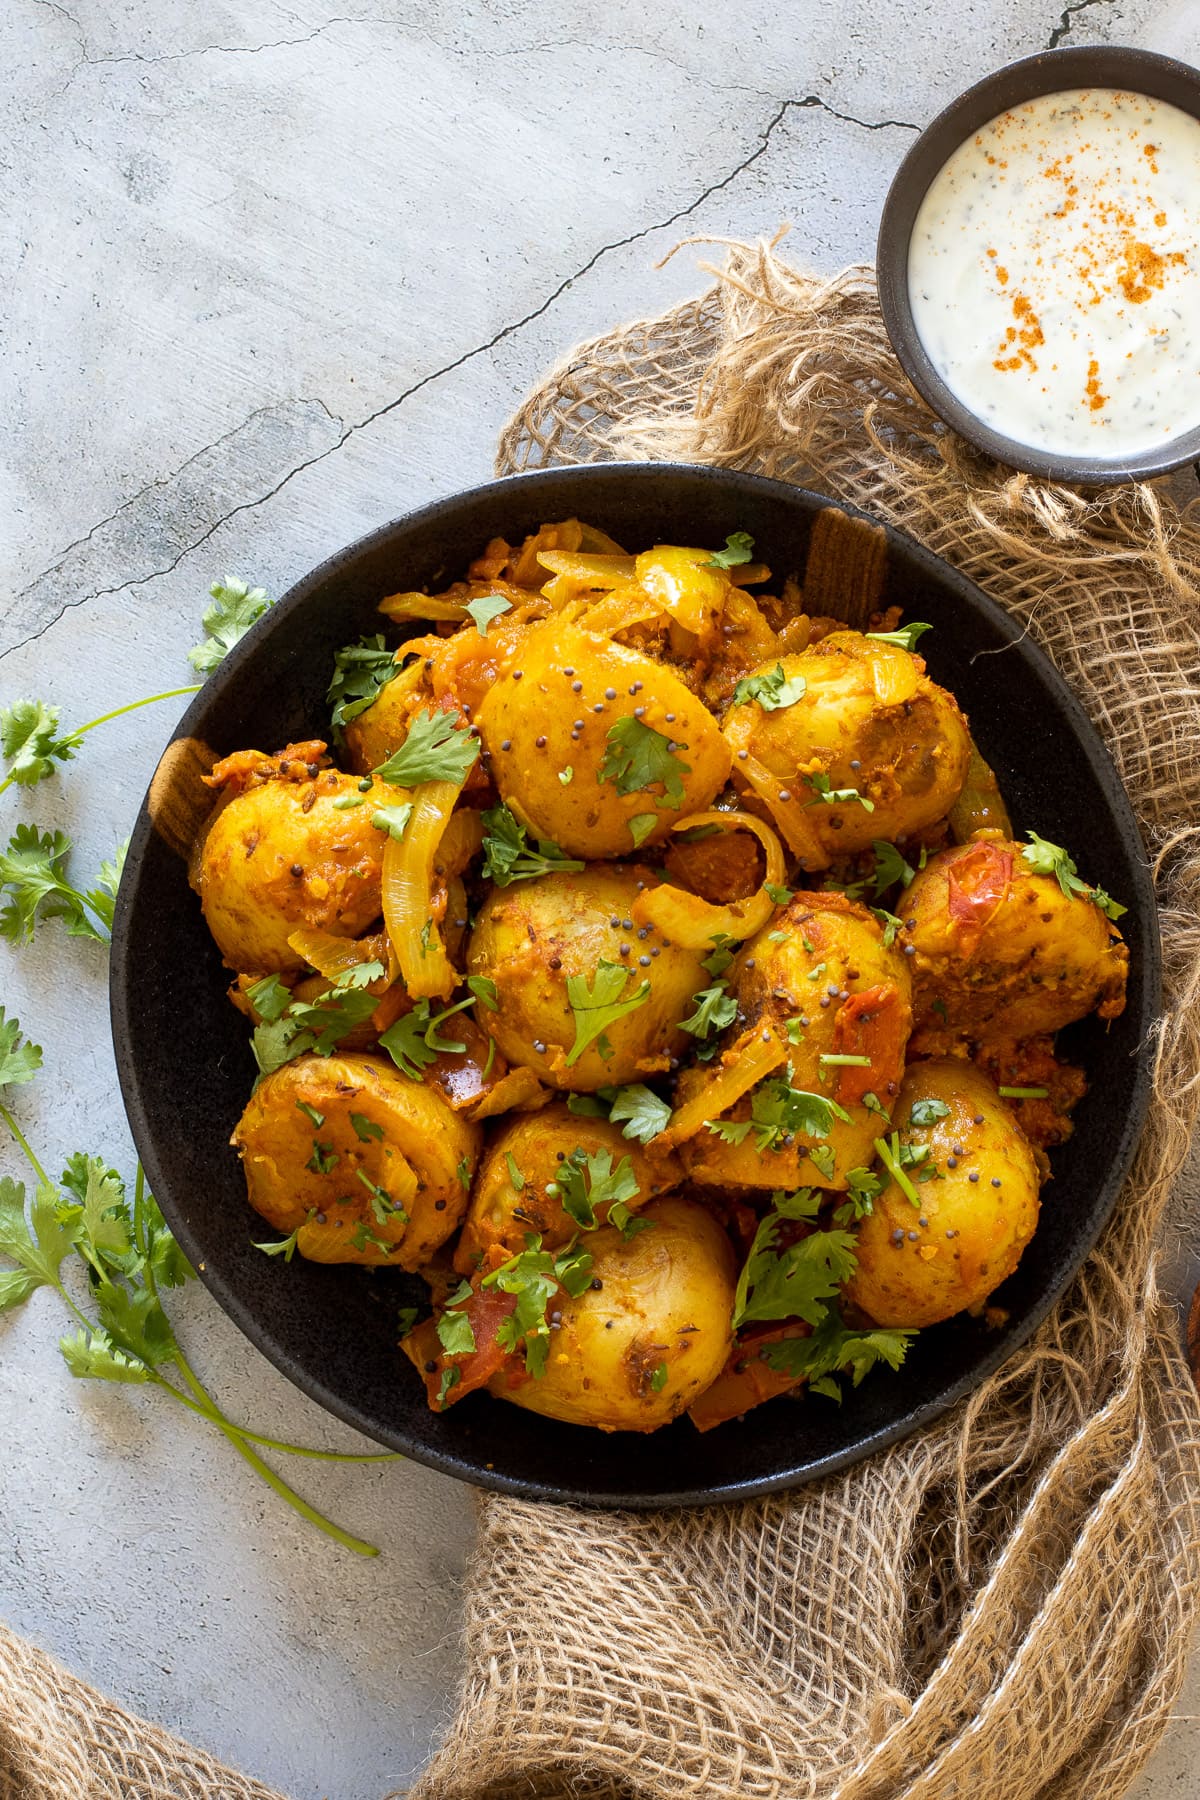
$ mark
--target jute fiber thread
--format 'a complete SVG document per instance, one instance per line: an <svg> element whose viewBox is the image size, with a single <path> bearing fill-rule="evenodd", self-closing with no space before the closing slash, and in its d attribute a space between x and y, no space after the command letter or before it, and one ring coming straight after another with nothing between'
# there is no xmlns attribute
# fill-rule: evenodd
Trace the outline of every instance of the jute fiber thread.
<svg viewBox="0 0 1200 1800"><path fill-rule="evenodd" d="M1200 1404L1180 1349L1179 1320L1155 1291L1153 1243L1200 1108L1200 529L1158 488L1120 488L1097 500L1002 473L943 432L902 381L881 326L869 269L819 283L786 266L770 246L734 245L704 298L583 345L548 375L503 435L500 469L628 456L723 463L810 485L894 521L972 576L1026 624L1071 683L1116 757L1153 850L1163 914L1167 1008L1157 1034L1154 1102L1147 1131L1112 1223L1072 1289L1032 1341L945 1421L867 1463L794 1496L695 1513L601 1514L486 1498L467 1596L465 1681L456 1722L413 1800L471 1800L570 1795L594 1800L1107 1800L1124 1792L1157 1742L1180 1684L1200 1581ZM104 1698L27 1644L0 1630L0 1800L281 1800Z"/></svg>
<svg viewBox="0 0 1200 1800"><path fill-rule="evenodd" d="M484 1501L466 1608L467 1676L456 1726L418 1790L421 1800L546 1795L862 1800L1104 1800L1123 1793L1159 1739L1181 1679L1200 1578L1200 1405L1180 1347L1179 1321L1154 1286L1154 1239L1200 1107L1200 527L1158 488L1125 486L1094 499L1002 471L942 431L902 378L883 330L869 268L819 282L784 264L772 246L731 244L714 286L701 299L583 345L553 370L502 434L498 471L626 457L724 464L811 486L898 524L972 577L1022 621L1063 672L1113 750L1154 853L1165 935L1167 1010L1158 1030L1152 1117L1113 1221L1077 1282L1033 1340L944 1422L859 1467L796 1495L692 1514L596 1514L492 1498Z"/></svg>

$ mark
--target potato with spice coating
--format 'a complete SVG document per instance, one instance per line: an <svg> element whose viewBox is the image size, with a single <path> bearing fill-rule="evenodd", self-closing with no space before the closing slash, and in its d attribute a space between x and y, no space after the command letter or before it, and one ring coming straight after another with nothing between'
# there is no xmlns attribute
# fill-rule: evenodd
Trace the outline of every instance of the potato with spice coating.
<svg viewBox="0 0 1200 1800"><path fill-rule="evenodd" d="M476 1016L509 1062L530 1068L550 1087L582 1091L631 1082L665 1070L690 1042L678 1024L691 1010L691 996L707 984L701 954L666 941L653 927L635 927L630 910L638 895L656 877L641 865L591 864L578 873L552 874L494 889L481 909L468 945L467 972L495 982L497 1009L477 1001ZM612 990L615 1005L630 1008L589 1035L589 997ZM572 978L580 1004L573 1008L567 987Z"/></svg>
<svg viewBox="0 0 1200 1800"><path fill-rule="evenodd" d="M588 858L627 856L642 844L664 839L679 816L704 809L727 781L731 756L713 716L670 669L632 648L556 619L527 628L514 664L494 684L475 717L494 779L504 801L535 837L555 842L570 856Z"/></svg>
<svg viewBox="0 0 1200 1800"><path fill-rule="evenodd" d="M230 1139L242 1157L250 1203L277 1231L297 1232L296 1249L311 1261L421 1268L454 1231L462 1218L482 1142L482 1129L453 1111L435 1089L405 1077L385 1058L365 1054L303 1055L262 1079Z"/></svg>
<svg viewBox="0 0 1200 1800"><path fill-rule="evenodd" d="M1019 843L981 839L933 855L902 897L914 961L918 1023L935 1033L941 1028L973 1038L999 1034L1011 1040L1051 1032L1094 1011L1103 1019L1115 1017L1124 1009L1129 956L1117 927L1086 893L1065 894L1054 876L1034 873Z"/></svg>
<svg viewBox="0 0 1200 1800"><path fill-rule="evenodd" d="M992 1084L970 1064L955 1058L912 1064L892 1116L902 1144L927 1148L927 1156L903 1170L918 1198L915 1203L893 1178L857 1230L858 1268L846 1290L847 1296L881 1327L925 1327L982 1304L1015 1269L1036 1228L1039 1212L1039 1169L1036 1154ZM936 1178L918 1180L924 1167L936 1169Z"/></svg>
<svg viewBox="0 0 1200 1800"><path fill-rule="evenodd" d="M909 961L895 945L887 945L880 922L864 907L837 893L797 892L766 928L748 943L727 971L746 1031L768 1029L788 1048L788 1063L769 1079L788 1078L792 1087L835 1101L850 1118L834 1117L826 1139L789 1134L787 1141L760 1150L753 1130L738 1144L727 1143L706 1128L690 1139L680 1152L692 1180L706 1185L778 1188L810 1184L844 1190L851 1170L871 1163L881 1118L864 1102L867 1094L889 1110L903 1080L905 1051L912 1023ZM703 1090L715 1065L686 1071L679 1084L678 1103ZM752 1118L753 1092L724 1116L735 1122ZM821 1163L809 1160L814 1149Z"/></svg>
<svg viewBox="0 0 1200 1800"><path fill-rule="evenodd" d="M966 722L953 696L928 679L923 660L897 645L880 644L852 631L835 632L801 653L765 662L753 675L767 678L781 665L788 682L805 684L793 703L764 709L755 698L729 708L722 728L733 753L733 778L747 786L747 768L765 771L773 783L767 804L806 869L824 868L834 858L866 849L874 839L891 840L913 834L945 816L964 784L972 751ZM822 793L848 792L852 798L830 804L821 798ZM871 802L870 811L854 795Z"/></svg>
<svg viewBox="0 0 1200 1800"><path fill-rule="evenodd" d="M612 1171L628 1159L637 1190L624 1204L634 1214L656 1195L676 1186L683 1172L670 1152L656 1152L624 1137L620 1127L605 1118L572 1114L564 1101L557 1101L536 1113L506 1119L490 1140L475 1181L468 1213L455 1254L455 1269L468 1276L478 1267L481 1255L497 1244L513 1255L523 1250L528 1233L540 1235L544 1249L559 1249L580 1229L565 1209L559 1196L546 1191L561 1179L564 1160L578 1150L589 1158L607 1154ZM597 1218L607 1218L608 1204L596 1205Z"/></svg>
<svg viewBox="0 0 1200 1800"><path fill-rule="evenodd" d="M680 1194L655 1199L640 1214L650 1225L627 1240L612 1226L588 1234L582 1242L593 1258L592 1283L578 1298L564 1298L559 1325L552 1333L545 1375L528 1379L519 1363L501 1370L488 1385L493 1395L545 1416L606 1431L652 1431L678 1417L717 1377L729 1355L736 1270L731 1242L706 1207Z"/></svg>
<svg viewBox="0 0 1200 1800"><path fill-rule="evenodd" d="M192 877L208 926L228 966L243 973L298 972L305 964L287 941L299 929L315 929L346 937L360 937L380 914L382 856L387 837L370 822L377 805L396 799L396 791L381 789L378 798L360 793L358 780L320 764L324 745L318 742L285 749L272 759L243 751L217 764L208 780L215 788L230 784L234 794L212 817L193 860Z"/></svg>

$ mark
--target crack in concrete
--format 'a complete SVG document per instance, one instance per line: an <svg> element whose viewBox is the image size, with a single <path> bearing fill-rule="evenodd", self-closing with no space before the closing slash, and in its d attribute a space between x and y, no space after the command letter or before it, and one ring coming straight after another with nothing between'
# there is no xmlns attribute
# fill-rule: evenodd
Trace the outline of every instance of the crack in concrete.
<svg viewBox="0 0 1200 1800"><path fill-rule="evenodd" d="M1113 0L1075 0L1075 4L1065 5L1058 22L1051 32L1046 47L1048 51L1058 47L1062 40L1072 32L1074 16L1097 6L1105 6L1113 4Z"/></svg>
<svg viewBox="0 0 1200 1800"><path fill-rule="evenodd" d="M210 540L221 527L240 514L268 503L293 479L341 449L354 436L401 407L416 394L494 348L547 313L568 289L583 278L606 256L690 217L708 200L730 186L766 153L777 130L792 111L819 109L844 122L869 131L890 129L919 130L917 124L896 120L865 121L837 110L815 94L783 100L760 133L757 145L726 174L706 187L696 198L667 216L598 248L583 265L564 278L533 310L499 328L489 338L424 376L353 424L346 425L321 401L316 402L341 429L336 441L290 468L268 492L234 506L183 547L169 563L111 588L96 590L64 603L51 617L0 656L0 660L42 637L70 609L167 576L187 557ZM194 461L241 430L265 408L260 408L232 431L192 455L173 475L147 485L141 495L168 484ZM93 526L85 536L68 547L45 574L53 573L70 553L142 496L135 495L112 515ZM1083 4L1097 4L1101 0L1083 0Z"/></svg>

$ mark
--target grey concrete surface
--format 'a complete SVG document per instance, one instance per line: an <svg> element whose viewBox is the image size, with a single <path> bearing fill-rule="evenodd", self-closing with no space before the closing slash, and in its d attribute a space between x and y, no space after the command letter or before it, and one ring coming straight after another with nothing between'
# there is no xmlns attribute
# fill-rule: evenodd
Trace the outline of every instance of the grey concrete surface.
<svg viewBox="0 0 1200 1800"><path fill-rule="evenodd" d="M964 85L1001 62L1055 42L1132 41L1200 56L1200 6L1132 0L986 0L810 0L697 0L677 14L624 0L596 9L578 0L343 0L336 15L315 0L7 0L0 12L2 400L0 691L47 694L76 722L183 680L207 583L227 569L280 591L323 556L410 505L488 475L497 429L539 371L581 336L697 289L696 251L653 265L684 234L760 234L792 221L791 254L826 270L870 253L883 192L914 130ZM56 1356L57 1302L45 1292L1 1324L0 1615L122 1699L303 1799L372 1800L422 1765L452 1702L463 1560L472 1535L470 1494L417 1466L289 1468L312 1499L386 1549L376 1563L358 1562L293 1519L221 1443L155 1395L75 1385ZM3 997L46 1047L48 1075L20 1112L52 1166L80 1144L132 1165L107 1036L104 957L96 947L50 934L27 954L3 953ZM85 872L123 836L174 715L170 703L104 728L55 790L4 797L8 817L54 818L73 833ZM232 1415L289 1438L348 1448L348 1436L262 1362L202 1291L175 1306L183 1343ZM1183 1717L1137 1791L1141 1800L1195 1792L1200 1680L1178 1706ZM1179 1291L1194 1277L1195 1216L1186 1215L1174 1259Z"/></svg>

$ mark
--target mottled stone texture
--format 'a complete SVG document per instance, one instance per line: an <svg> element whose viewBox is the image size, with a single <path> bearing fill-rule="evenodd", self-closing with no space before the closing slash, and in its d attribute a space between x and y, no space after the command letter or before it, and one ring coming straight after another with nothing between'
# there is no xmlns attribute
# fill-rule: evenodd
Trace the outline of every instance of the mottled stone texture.
<svg viewBox="0 0 1200 1800"><path fill-rule="evenodd" d="M0 11L3 305L0 694L46 693L76 722L182 680L207 582L228 569L279 591L328 552L418 502L488 475L496 431L534 375L577 338L695 289L701 246L654 267L679 238L794 230L791 254L825 270L870 253L883 193L914 131L962 87L999 63L1057 42L1134 41L1200 58L1198 8L1136 0L963 0L952 9L915 0L699 1L682 10L576 0L379 0L330 15L312 1L10 0ZM0 1326L0 1504L9 1550L0 1562L0 1608L9 1622L127 1701L305 1799L368 1800L420 1766L448 1708L470 1494L419 1467L290 1466L304 1491L386 1552L360 1563L295 1521L227 1449L153 1394L75 1386L57 1357L58 1303L44 1292ZM51 934L26 954L4 953L2 996L46 1046L48 1077L22 1111L52 1166L79 1145L131 1164L108 1042L103 958L95 947ZM73 832L84 872L123 835L170 725L170 703L104 728L57 789L4 798L9 817L52 818ZM183 1342L232 1414L285 1437L347 1448L347 1435L273 1373L201 1291L175 1304ZM1181 1723L1138 1791L1142 1800L1192 1792L1199 1736ZM1181 1290L1194 1260L1181 1240L1175 1274ZM1179 1711L1200 1713L1200 1687Z"/></svg>

